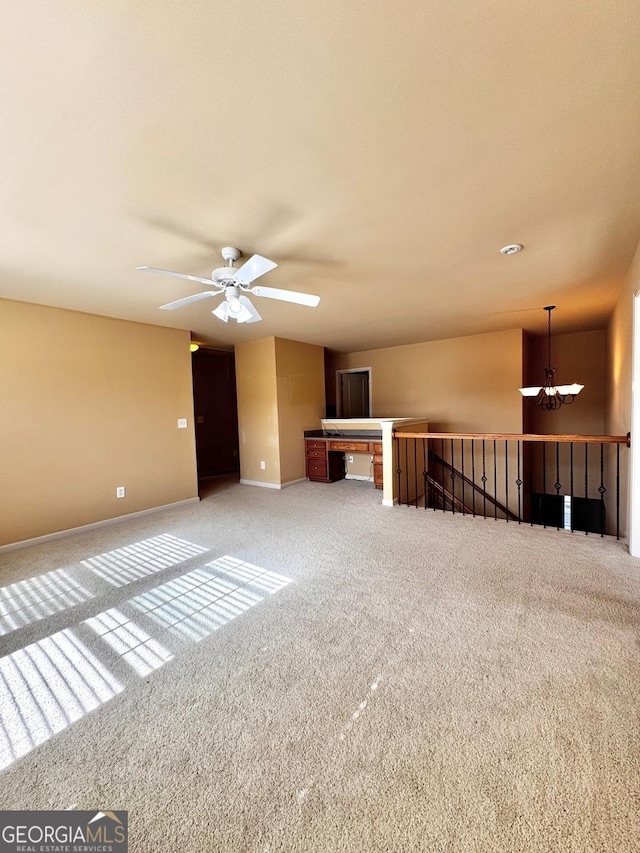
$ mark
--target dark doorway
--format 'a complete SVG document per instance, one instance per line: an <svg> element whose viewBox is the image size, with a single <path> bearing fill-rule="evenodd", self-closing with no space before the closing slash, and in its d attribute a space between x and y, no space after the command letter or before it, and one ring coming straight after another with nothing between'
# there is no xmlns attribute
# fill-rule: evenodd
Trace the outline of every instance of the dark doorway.
<svg viewBox="0 0 640 853"><path fill-rule="evenodd" d="M219 475L239 472L239 445L234 353L209 349L202 347L192 355L196 450L198 475L199 479Z"/></svg>
<svg viewBox="0 0 640 853"><path fill-rule="evenodd" d="M370 411L369 370L364 371L345 371L339 372L339 407L338 416L342 418L349 418L370 417Z"/></svg>

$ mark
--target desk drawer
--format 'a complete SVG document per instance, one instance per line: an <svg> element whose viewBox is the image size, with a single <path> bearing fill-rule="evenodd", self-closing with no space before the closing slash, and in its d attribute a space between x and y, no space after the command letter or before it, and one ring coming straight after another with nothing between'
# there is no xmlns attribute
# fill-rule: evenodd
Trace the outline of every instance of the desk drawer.
<svg viewBox="0 0 640 853"><path fill-rule="evenodd" d="M319 449L311 449L308 445L306 455L307 459L313 459L317 458L322 459L326 459L327 452L326 450L326 446Z"/></svg>
<svg viewBox="0 0 640 853"><path fill-rule="evenodd" d="M356 441L352 442L344 441L329 441L329 451L341 451L364 452L369 452L369 442Z"/></svg>
<svg viewBox="0 0 640 853"><path fill-rule="evenodd" d="M315 449L321 449L326 451L326 447L327 443L325 440L316 440L308 439L305 440L307 455L309 455L309 451Z"/></svg>
<svg viewBox="0 0 640 853"><path fill-rule="evenodd" d="M317 459L307 458L306 465L306 471L308 479L319 479L326 480L328 475L327 462L326 458L324 459Z"/></svg>

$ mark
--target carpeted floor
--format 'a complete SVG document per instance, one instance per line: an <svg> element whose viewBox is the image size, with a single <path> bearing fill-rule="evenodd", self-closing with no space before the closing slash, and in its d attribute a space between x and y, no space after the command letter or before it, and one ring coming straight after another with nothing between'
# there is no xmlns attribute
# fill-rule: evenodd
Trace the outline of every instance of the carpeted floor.
<svg viewBox="0 0 640 853"><path fill-rule="evenodd" d="M576 851L637 851L640 846L639 654L640 564L613 540L404 508L384 509L370 483L303 484L280 492L248 487L221 478L199 505L152 515L0 556L0 680L2 809L128 809L132 853L152 851L318 851Z"/></svg>

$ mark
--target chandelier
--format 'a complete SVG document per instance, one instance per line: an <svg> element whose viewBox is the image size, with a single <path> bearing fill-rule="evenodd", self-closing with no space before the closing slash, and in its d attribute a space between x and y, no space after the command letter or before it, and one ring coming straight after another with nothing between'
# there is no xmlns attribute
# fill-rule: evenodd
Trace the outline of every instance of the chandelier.
<svg viewBox="0 0 640 853"><path fill-rule="evenodd" d="M577 383L566 385L555 385L555 368L551 366L551 312L556 306L551 305L544 308L548 313L548 329L547 366L544 370L545 378L544 385L520 388L519 390L523 397L528 398L533 403L537 404L542 410L549 411L557 410L564 404L570 404L585 386Z"/></svg>

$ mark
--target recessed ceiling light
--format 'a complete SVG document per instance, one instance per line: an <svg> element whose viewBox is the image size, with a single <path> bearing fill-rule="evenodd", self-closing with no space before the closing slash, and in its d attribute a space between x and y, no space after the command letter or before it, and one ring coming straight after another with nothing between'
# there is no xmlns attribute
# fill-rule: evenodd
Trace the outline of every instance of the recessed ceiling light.
<svg viewBox="0 0 640 853"><path fill-rule="evenodd" d="M514 254L520 252L523 248L523 244L511 244L505 246L500 249L500 253L504 255L509 255Z"/></svg>

